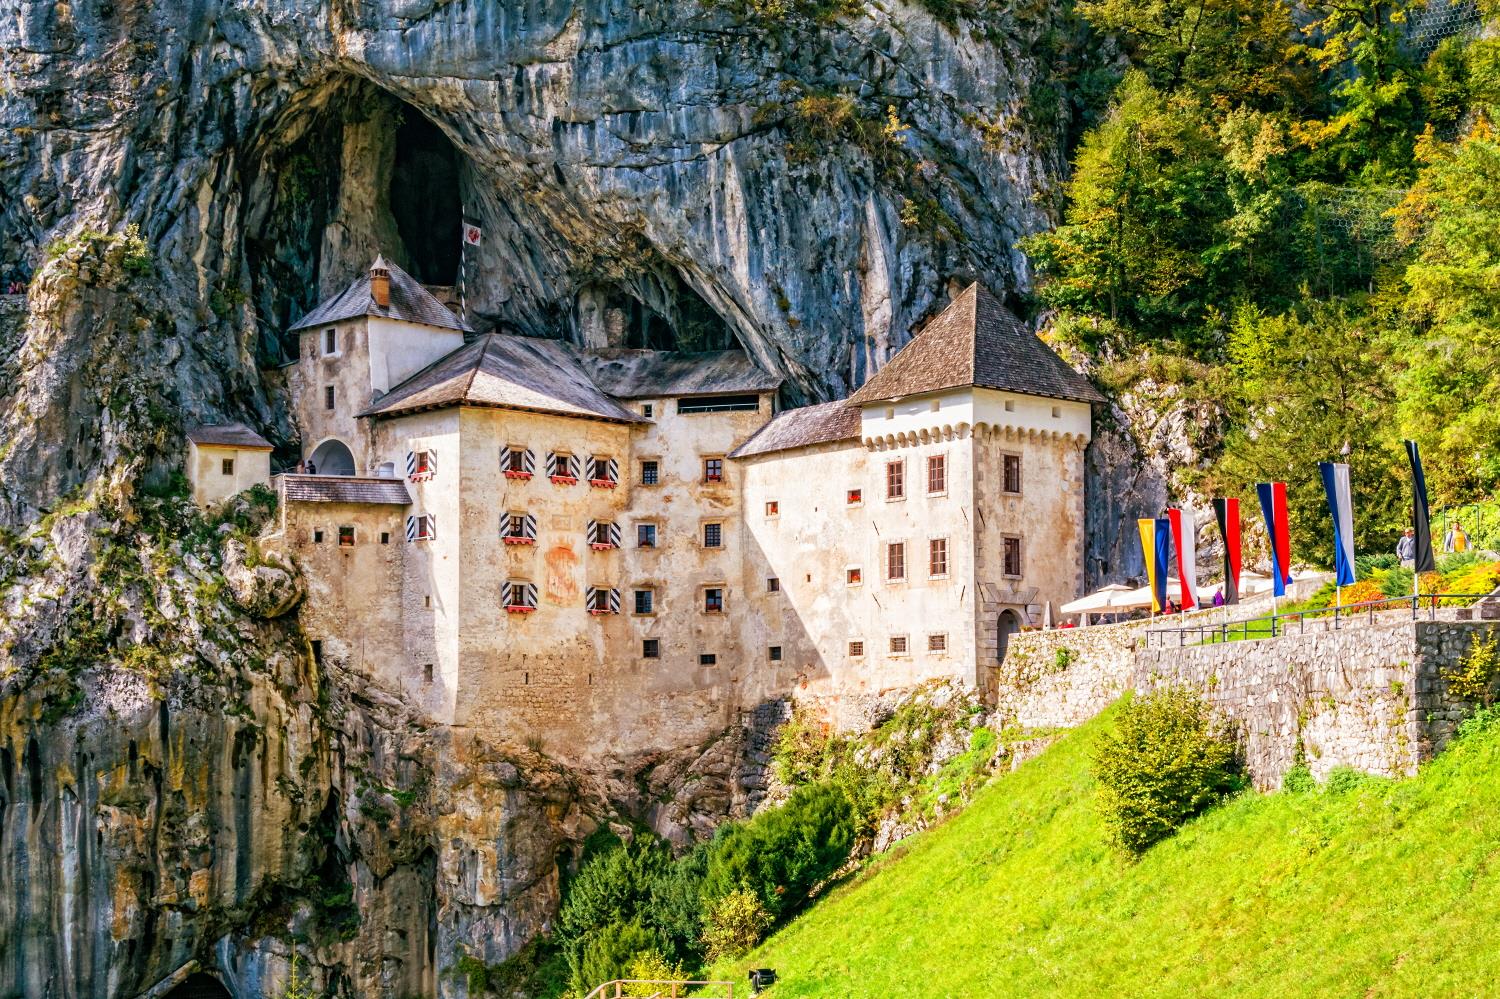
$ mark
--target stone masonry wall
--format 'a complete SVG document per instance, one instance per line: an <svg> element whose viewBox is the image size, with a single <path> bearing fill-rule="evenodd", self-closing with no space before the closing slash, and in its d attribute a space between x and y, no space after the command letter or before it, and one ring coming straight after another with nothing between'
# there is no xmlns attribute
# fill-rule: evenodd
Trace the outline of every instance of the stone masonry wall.
<svg viewBox="0 0 1500 999"><path fill-rule="evenodd" d="M1474 634L1497 631L1494 624L1452 621L1405 621L1256 641L1140 651L1136 656L1133 685L1142 692L1167 684L1184 684L1199 690L1241 729L1249 772L1258 788L1274 788L1300 757L1319 780L1341 765L1384 776L1410 775L1450 739L1466 707L1448 696L1440 672L1468 652Z"/></svg>

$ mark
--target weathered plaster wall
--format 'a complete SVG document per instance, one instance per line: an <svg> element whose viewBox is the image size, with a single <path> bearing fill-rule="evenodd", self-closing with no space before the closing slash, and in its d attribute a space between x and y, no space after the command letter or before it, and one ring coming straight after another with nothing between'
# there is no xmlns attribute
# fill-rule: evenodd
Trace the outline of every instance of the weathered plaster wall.
<svg viewBox="0 0 1500 999"><path fill-rule="evenodd" d="M270 484L270 452L266 450L204 445L188 442L187 473L194 500L201 506L212 506L257 484ZM233 460L233 474L223 474L223 460Z"/></svg>
<svg viewBox="0 0 1500 999"><path fill-rule="evenodd" d="M1258 641L1142 651L1135 661L1134 685L1144 691L1165 684L1185 684L1198 690L1237 724L1243 736L1248 768L1258 788L1276 787L1287 770L1302 759L1319 779L1340 765L1382 775L1408 775L1448 741L1464 708L1448 696L1440 672L1468 651L1472 634L1497 631L1494 624L1440 620L1414 622L1409 619Z"/></svg>

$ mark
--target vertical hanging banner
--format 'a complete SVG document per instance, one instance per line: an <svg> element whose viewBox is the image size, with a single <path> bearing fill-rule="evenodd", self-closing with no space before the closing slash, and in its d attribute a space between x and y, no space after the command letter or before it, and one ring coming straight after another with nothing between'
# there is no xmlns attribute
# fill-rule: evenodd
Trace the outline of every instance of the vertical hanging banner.
<svg viewBox="0 0 1500 999"><path fill-rule="evenodd" d="M1238 592L1241 569L1241 540L1239 498L1235 497L1213 499L1213 503L1217 522L1224 545L1224 584L1223 593L1226 604L1238 604Z"/></svg>
<svg viewBox="0 0 1500 999"><path fill-rule="evenodd" d="M1412 471L1413 505L1413 524L1415 536L1415 575L1435 571L1435 562L1432 547L1427 490L1418 445L1415 441L1406 440L1405 445Z"/></svg>
<svg viewBox="0 0 1500 999"><path fill-rule="evenodd" d="M1320 462L1319 466L1334 527L1336 585L1340 587L1352 585L1356 580L1354 538L1352 516L1352 496L1349 466L1345 463Z"/></svg>
<svg viewBox="0 0 1500 999"><path fill-rule="evenodd" d="M1289 528L1286 500L1286 487L1284 482L1258 483L1256 488L1268 536L1272 560L1273 594L1278 597L1285 596L1287 585L1291 582Z"/></svg>
<svg viewBox="0 0 1500 999"><path fill-rule="evenodd" d="M1140 534L1149 587L1152 597L1152 613L1161 613L1166 606L1168 569L1170 557L1170 522L1164 518L1147 518L1138 520L1138 527Z"/></svg>
<svg viewBox="0 0 1500 999"><path fill-rule="evenodd" d="M1170 508L1166 511L1178 559L1178 572L1180 588L1180 610L1187 611L1197 606L1196 556L1196 519L1192 510L1184 508Z"/></svg>

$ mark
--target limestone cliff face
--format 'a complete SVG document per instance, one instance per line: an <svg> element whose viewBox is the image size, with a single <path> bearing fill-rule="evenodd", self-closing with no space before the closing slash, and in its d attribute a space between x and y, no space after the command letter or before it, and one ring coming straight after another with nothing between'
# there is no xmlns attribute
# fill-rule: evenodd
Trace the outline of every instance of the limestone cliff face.
<svg viewBox="0 0 1500 999"><path fill-rule="evenodd" d="M903 332L946 300L949 282L978 278L1007 293L1030 280L1016 240L1046 224L1064 148L1066 57L1051 6L982 3L975 19L944 23L922 3L849 5L823 0L120 0L110 3L16 0L0 20L0 273L30 275L26 302L0 301L0 997L157 995L194 966L213 970L246 997L281 982L295 940L319 986L344 996L461 995L463 981L444 974L461 952L498 962L547 924L576 845L599 823L630 816L680 841L752 806L764 788L764 730L776 709L707 746L590 775L564 773L522 747L427 731L400 703L357 679L317 670L295 624L296 583L248 562L244 522L209 532L168 500L185 421L244 418L286 446L294 441L276 365L286 324L383 250L429 284L456 283L476 326L652 346L743 346L788 380L791 401L843 394L900 345ZM483 226L483 244L457 257L459 216Z"/></svg>

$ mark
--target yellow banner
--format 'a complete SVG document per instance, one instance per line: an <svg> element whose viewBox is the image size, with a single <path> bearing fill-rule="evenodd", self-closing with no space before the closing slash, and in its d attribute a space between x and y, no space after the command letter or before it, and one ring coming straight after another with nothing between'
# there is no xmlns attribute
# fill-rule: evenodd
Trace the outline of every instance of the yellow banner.
<svg viewBox="0 0 1500 999"><path fill-rule="evenodd" d="M1156 532L1156 519L1138 519L1138 525L1148 580L1148 586L1151 596L1153 613L1161 613L1163 609L1157 601Z"/></svg>

